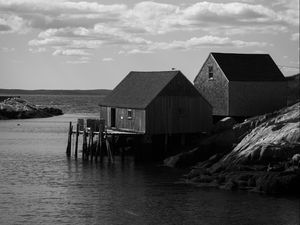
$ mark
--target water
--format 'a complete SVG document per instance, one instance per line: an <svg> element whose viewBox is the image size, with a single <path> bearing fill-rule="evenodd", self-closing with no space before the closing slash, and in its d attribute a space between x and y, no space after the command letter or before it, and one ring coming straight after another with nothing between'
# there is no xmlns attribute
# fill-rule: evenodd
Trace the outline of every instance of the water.
<svg viewBox="0 0 300 225"><path fill-rule="evenodd" d="M68 160L65 156L68 122L83 116L96 117L98 113L96 107L92 114L87 113L83 106L78 106L75 101L68 102L72 97L68 96L69 100L61 99L61 104L69 112L83 112L79 114L68 114L52 118L21 120L0 121L0 224L114 224L137 224L208 225L212 224L237 225L259 224L286 225L296 225L300 223L299 212L299 199L293 198L279 198L244 192L232 192L206 188L200 188L180 182L180 176L187 171L175 170L163 167L159 164L139 164L129 157L125 159L123 164L117 156L115 164L110 164L105 160L103 164L71 160ZM44 100L51 97L43 96ZM89 98L86 96L79 99ZM98 101L96 97L92 100Z"/></svg>

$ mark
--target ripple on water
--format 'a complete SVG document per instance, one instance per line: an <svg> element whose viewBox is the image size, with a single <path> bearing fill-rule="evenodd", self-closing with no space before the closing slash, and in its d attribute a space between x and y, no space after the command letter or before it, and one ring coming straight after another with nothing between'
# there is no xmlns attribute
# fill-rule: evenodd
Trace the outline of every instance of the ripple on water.
<svg viewBox="0 0 300 225"><path fill-rule="evenodd" d="M178 182L182 172L152 164L136 164L132 158L127 158L123 164L117 156L115 164L104 163L100 164L65 159L66 135L69 120L76 121L76 115L63 115L65 116L44 119L11 121L0 122L0 224L115 224L185 224L189 225L232 224L277 224L299 224L299 199L270 197L242 192L231 192L212 189L194 187ZM20 127L16 127L16 123L21 123Z"/></svg>

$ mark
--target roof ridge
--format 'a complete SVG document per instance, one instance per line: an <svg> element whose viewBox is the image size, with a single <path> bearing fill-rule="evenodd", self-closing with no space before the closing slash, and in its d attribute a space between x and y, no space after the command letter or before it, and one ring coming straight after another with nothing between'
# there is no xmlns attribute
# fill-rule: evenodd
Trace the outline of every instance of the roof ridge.
<svg viewBox="0 0 300 225"><path fill-rule="evenodd" d="M270 54L266 53L245 53L231 52L230 53L226 52L210 52L210 54L222 54L226 55L224 54L231 55L269 55L270 57Z"/></svg>

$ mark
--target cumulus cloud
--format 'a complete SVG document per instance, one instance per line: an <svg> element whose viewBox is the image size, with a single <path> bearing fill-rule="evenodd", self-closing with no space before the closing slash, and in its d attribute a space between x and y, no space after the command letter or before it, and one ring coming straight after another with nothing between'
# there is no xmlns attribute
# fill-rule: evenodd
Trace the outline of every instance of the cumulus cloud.
<svg viewBox="0 0 300 225"><path fill-rule="evenodd" d="M243 33L267 32L269 33L288 32L291 28L296 29L299 24L299 2L294 0L275 0L272 4L266 0L245 0L241 2L233 2L219 3L206 1L180 5L146 1L139 2L131 7L124 4L110 4L106 5L93 1L55 0L48 1L42 0L0 0L0 33L19 32L34 30L39 32L38 36L28 42L32 52L37 52L41 49L52 50L54 55L77 56L89 55L91 49L113 45L119 47L119 51L129 54L152 53L158 50L180 49L184 50L209 46L228 46L240 48L245 47L264 47L268 44L259 42L240 40L241 38L234 39L233 36ZM185 41L174 40L170 34L167 38L162 36L177 31L190 33L189 38ZM207 36L197 37L192 32L205 33Z"/></svg>
<svg viewBox="0 0 300 225"><path fill-rule="evenodd" d="M31 48L27 49L30 51L28 52L37 53L46 52L46 48L41 47L39 48Z"/></svg>
<svg viewBox="0 0 300 225"><path fill-rule="evenodd" d="M292 33L291 40L295 41L299 41L299 33L294 33L293 35Z"/></svg>
<svg viewBox="0 0 300 225"><path fill-rule="evenodd" d="M14 15L5 14L1 14L1 10L0 12L0 32L5 33L20 32L24 32L26 31L25 27L25 23L26 23L21 17Z"/></svg>
<svg viewBox="0 0 300 225"><path fill-rule="evenodd" d="M103 58L102 61L105 62L109 62L115 60L113 58L107 57L108 58Z"/></svg>
<svg viewBox="0 0 300 225"><path fill-rule="evenodd" d="M201 48L211 47L215 48L222 47L233 47L237 48L254 47L263 47L270 46L270 44L263 42L250 42L239 40L233 40L228 37L206 36L201 37L194 37L187 40L176 40L169 42L152 42L145 45L140 46L140 48L129 49L120 51L119 54L139 54L152 53L157 51L166 50L193 50Z"/></svg>
<svg viewBox="0 0 300 225"><path fill-rule="evenodd" d="M202 37L194 37L185 41L173 41L169 43L161 42L156 42L149 46L149 50L151 51L156 50L166 50L173 49L190 50L198 48L209 47L235 47L239 48L246 47L264 47L268 45L267 43L261 42L250 42L239 40L233 40L228 37L205 36L204 36Z"/></svg>
<svg viewBox="0 0 300 225"><path fill-rule="evenodd" d="M299 24L299 14L297 11L297 4L294 0L288 5L291 7L282 8L281 11L276 11L269 7L260 4L256 4L249 2L231 2L227 3L199 2L191 5L183 6L147 1L137 3L132 8L128 8L125 4L115 4L105 5L94 2L87 2L61 1L56 0L52 1L36 0L9 0L0 0L0 12L9 15L20 18L25 21L27 27L44 30L54 28L78 27L91 28L96 24L110 24L111 27L119 27L130 32L146 32L154 34L159 34L181 29L201 29L212 24L218 25L219 27L226 26L230 29L230 26L240 26L242 30L246 26L260 25L287 26Z"/></svg>
<svg viewBox="0 0 300 225"><path fill-rule="evenodd" d="M77 59L69 60L66 61L67 64L86 64L90 62L90 57L84 56L78 58Z"/></svg>
<svg viewBox="0 0 300 225"><path fill-rule="evenodd" d="M58 49L53 52L54 57L55 56L59 55L70 56L87 56L91 54L83 50L79 49Z"/></svg>
<svg viewBox="0 0 300 225"><path fill-rule="evenodd" d="M4 52L8 53L6 52L11 52L15 51L15 48L7 47L0 47L0 51Z"/></svg>

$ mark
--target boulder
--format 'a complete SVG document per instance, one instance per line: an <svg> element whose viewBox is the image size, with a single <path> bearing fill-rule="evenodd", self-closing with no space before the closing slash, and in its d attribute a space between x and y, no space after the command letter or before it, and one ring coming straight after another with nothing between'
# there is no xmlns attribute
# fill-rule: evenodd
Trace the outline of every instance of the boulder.
<svg viewBox="0 0 300 225"><path fill-rule="evenodd" d="M223 132L223 131L232 129L233 127L237 122L231 117L227 117L225 118L224 118L217 122L214 126L212 132L214 133L218 133Z"/></svg>

